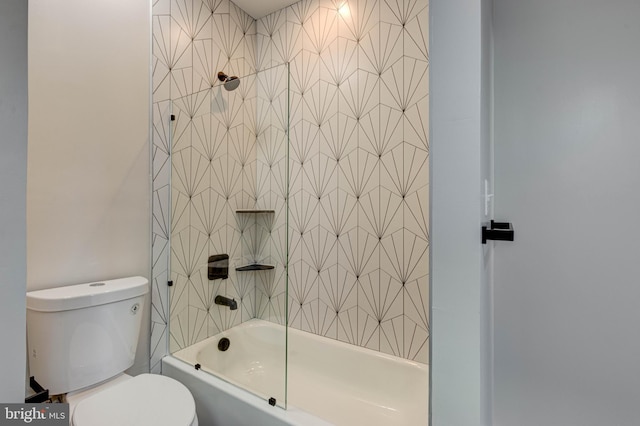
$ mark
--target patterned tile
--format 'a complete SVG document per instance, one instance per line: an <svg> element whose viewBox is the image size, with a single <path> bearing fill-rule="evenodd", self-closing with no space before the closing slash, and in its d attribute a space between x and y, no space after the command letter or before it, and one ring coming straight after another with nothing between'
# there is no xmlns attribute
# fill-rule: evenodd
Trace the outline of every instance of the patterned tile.
<svg viewBox="0 0 640 426"><path fill-rule="evenodd" d="M159 371L161 356L254 317L287 325L335 339L414 360L428 363L429 185L428 97L429 93L428 8L427 0L304 0L256 21L228 0L158 0L153 2L153 210L152 371ZM270 262L274 270L240 274L231 268L229 280L206 280L206 256L217 253L229 253L233 266L250 261ZM234 93L223 90L217 78L218 70L241 77L241 85ZM234 209L255 207L275 209L267 218L237 216ZM231 311L211 303L217 293L240 301L238 310ZM281 64L289 62L290 76ZM174 287L165 286L170 276Z"/></svg>

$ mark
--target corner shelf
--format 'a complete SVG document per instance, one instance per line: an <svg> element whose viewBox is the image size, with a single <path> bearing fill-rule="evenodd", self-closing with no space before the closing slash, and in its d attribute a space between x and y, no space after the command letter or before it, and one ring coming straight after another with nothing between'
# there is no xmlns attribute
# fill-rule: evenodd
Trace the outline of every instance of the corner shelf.
<svg viewBox="0 0 640 426"><path fill-rule="evenodd" d="M250 214L269 213L275 213L275 210L265 209L237 209L236 212L238 214Z"/></svg>
<svg viewBox="0 0 640 426"><path fill-rule="evenodd" d="M276 267L272 265L258 264L250 264L252 265L247 265L239 267L236 267L235 270L240 272L243 271L253 271L270 270L275 268Z"/></svg>
<svg viewBox="0 0 640 426"><path fill-rule="evenodd" d="M237 267L234 269L238 272L249 271L258 271L271 270L276 268L272 265L253 263L255 264L251 264ZM275 214L275 210L271 209L237 209L235 214ZM256 224L258 219L255 218ZM272 219L266 219L269 220L274 220ZM254 239L256 238L254 234Z"/></svg>

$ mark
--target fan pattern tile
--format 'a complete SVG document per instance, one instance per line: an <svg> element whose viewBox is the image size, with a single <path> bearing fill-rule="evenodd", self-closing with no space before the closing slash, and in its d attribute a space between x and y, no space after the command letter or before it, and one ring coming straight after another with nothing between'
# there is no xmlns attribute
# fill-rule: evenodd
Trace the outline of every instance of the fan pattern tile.
<svg viewBox="0 0 640 426"><path fill-rule="evenodd" d="M156 0L153 5L153 97L154 125L153 168L154 178L152 371L159 371L162 356L255 316L283 324L287 307L290 326L343 341L422 362L428 362L428 249L429 150L428 133L428 4L426 0L305 0L255 21L228 0ZM273 271L231 274L229 281L206 280L206 256L216 253L229 253L233 262L257 261L277 265ZM219 69L241 77L260 71L255 76L243 78L239 89L230 93L213 87ZM219 292L243 301L237 311L222 310L211 302ZM290 61L290 128L287 136L286 68L270 68ZM274 208L274 215L236 215L235 208ZM289 298L285 291L287 230L289 237ZM286 229L286 199L289 195L289 230ZM289 163L285 156L289 136ZM166 287L166 280L173 279L173 287Z"/></svg>
<svg viewBox="0 0 640 426"><path fill-rule="evenodd" d="M428 226L429 173L428 110L428 4L426 0L304 0L257 21L257 39L261 63L267 66L291 60L290 179L290 221L289 324L293 327L343 341L422 362L428 362L429 319L428 314L429 233Z"/></svg>
<svg viewBox="0 0 640 426"><path fill-rule="evenodd" d="M256 316L255 278L237 273L231 266L229 280L208 281L206 274L207 258L210 254L229 253L233 265L244 262L243 257L251 258L242 227L246 225L235 213L236 208L256 207L256 103L255 77L244 79L236 92L222 90L217 79L217 71L242 76L256 72L256 21L228 0L154 0L152 14L153 65L152 70L153 92L153 262L151 372L160 372L162 356ZM239 300L239 308L233 312L212 302L218 293ZM173 286L167 287L167 280L173 280Z"/></svg>

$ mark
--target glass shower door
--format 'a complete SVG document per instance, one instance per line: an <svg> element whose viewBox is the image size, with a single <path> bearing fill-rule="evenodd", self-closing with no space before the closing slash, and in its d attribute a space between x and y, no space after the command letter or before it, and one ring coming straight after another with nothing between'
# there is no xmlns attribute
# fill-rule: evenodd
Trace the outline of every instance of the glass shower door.
<svg viewBox="0 0 640 426"><path fill-rule="evenodd" d="M173 100L171 115L172 130L171 155L171 255L170 268L173 285L170 289L170 352L180 359L253 393L275 405L286 407L287 240L288 160L288 65L283 65L242 76L219 74L220 82L209 88Z"/></svg>

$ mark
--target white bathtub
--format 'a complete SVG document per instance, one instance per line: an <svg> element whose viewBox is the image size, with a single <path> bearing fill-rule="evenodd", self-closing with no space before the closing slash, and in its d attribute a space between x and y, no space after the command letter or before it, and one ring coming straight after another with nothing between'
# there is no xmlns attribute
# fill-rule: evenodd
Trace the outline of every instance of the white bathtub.
<svg viewBox="0 0 640 426"><path fill-rule="evenodd" d="M182 350L163 360L163 373L182 381L194 392L199 418L204 418L203 424L231 426L296 425L305 426L329 424L351 426L363 425L370 426L411 426L428 425L428 366L290 328L288 333L287 410L269 406L266 401L271 397L276 398L278 405L284 405L285 373L284 345L286 328L269 322L254 319ZM227 351L218 351L218 341L225 336L231 343ZM200 364L201 370L195 371L194 364ZM251 390L247 392L235 386Z"/></svg>

